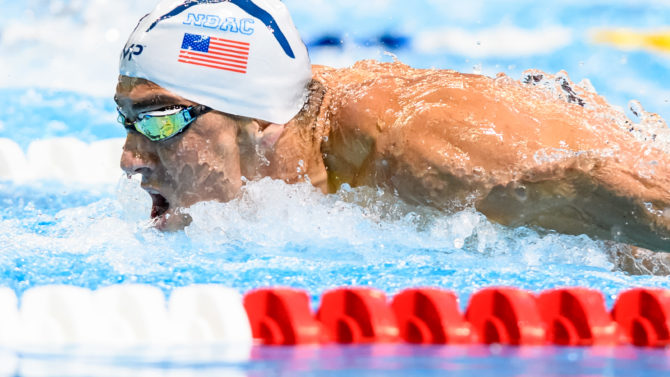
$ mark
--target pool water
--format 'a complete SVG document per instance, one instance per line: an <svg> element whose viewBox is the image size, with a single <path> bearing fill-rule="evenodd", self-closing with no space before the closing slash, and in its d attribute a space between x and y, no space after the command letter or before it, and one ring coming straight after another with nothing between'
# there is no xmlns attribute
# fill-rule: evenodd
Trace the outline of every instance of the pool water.
<svg viewBox="0 0 670 377"><path fill-rule="evenodd" d="M358 376L365 377L388 376L476 376L491 377L536 376L560 377L565 376L664 376L670 371L667 350L643 350L625 347L619 348L563 348L551 347L535 348L470 346L462 347L387 345L364 345L344 347L334 346L310 347L256 347L251 350L249 360L242 362L226 357L227 348L222 347L205 350L164 350L160 352L135 349L133 354L117 354L111 358L108 350L89 351L73 350L66 352L21 352L17 358L12 354L0 357L6 367L20 362L29 376L112 376L116 377L157 376L232 376L265 377L294 376L298 377L317 376ZM56 369L62 373L53 374Z"/></svg>
<svg viewBox="0 0 670 377"><path fill-rule="evenodd" d="M605 243L582 236L567 236L530 228L508 228L492 223L472 208L449 214L400 202L392 193L369 188L345 188L333 195L322 195L307 184L293 185L267 180L247 183L240 197L228 203L200 203L189 210L194 221L183 233L161 234L149 225L150 199L133 179L125 179L117 166L125 130L115 123L115 106L111 98L116 77L118 53L136 21L155 4L155 0L30 0L22 2L0 1L0 136L0 285L13 288L19 295L32 287L56 284L74 285L94 289L123 282L155 285L168 294L176 287L202 283L220 284L244 292L257 287L286 286L304 289L311 294L313 307L324 290L341 286L373 286L391 295L407 287L434 286L456 291L464 308L472 292L487 286L513 286L535 291L568 286L585 286L602 291L610 308L619 292L635 286L670 288L670 280L666 276L631 275L618 269ZM670 52L623 48L591 42L594 30L624 27L644 31L668 30L670 3L662 0L629 1L467 2L422 0L410 2L383 0L337 2L285 0L316 64L343 66L368 58L389 61L397 58L411 66L445 68L491 75L501 71L516 79L528 67L553 72L565 69L575 83L587 78L611 104L627 109L629 100L638 99L646 110L670 119ZM456 375L641 375L668 372L666 351L626 348L602 350L554 348L532 349L489 347L330 347L320 348L253 348L247 361L229 361L210 348L203 356L180 351L107 352L97 356L70 349L41 352L7 349L6 358L22 365L20 375L123 375L146 369L148 375L207 375L227 371L249 376L272 375L435 375L447 371ZM84 366L70 370L67 365Z"/></svg>

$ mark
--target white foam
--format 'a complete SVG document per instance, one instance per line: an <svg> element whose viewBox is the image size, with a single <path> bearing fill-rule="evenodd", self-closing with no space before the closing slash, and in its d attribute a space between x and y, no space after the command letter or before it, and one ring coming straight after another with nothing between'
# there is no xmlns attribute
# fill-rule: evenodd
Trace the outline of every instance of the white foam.
<svg viewBox="0 0 670 377"><path fill-rule="evenodd" d="M122 173L119 164L123 142L122 138L109 139L88 143L75 138L67 137L33 141L29 145L25 154L15 142L8 139L0 138L0 179L21 182L40 180L57 180L67 183L115 183Z"/></svg>
<svg viewBox="0 0 670 377"><path fill-rule="evenodd" d="M522 29L518 27L509 25L504 25L496 27L474 31L452 27L421 32L414 40L414 46L419 51L428 53L447 52L475 58L496 57L518 57L547 54L569 45L572 41L572 33L570 29L558 26L552 26L536 29Z"/></svg>
<svg viewBox="0 0 670 377"><path fill-rule="evenodd" d="M523 260L526 253L535 254L540 244L542 264L572 263L610 270L612 266L602 245L584 236L547 235L541 236L526 228L509 229L490 222L486 217L472 208L453 212L439 211L426 207L415 207L405 204L390 193L364 187L353 189L344 188L335 195L323 195L308 184L289 184L268 179L263 179L245 184L239 197L227 203L208 202L198 203L187 210L193 220L185 232L191 242L190 247L221 253L232 245L250 248L251 260L243 263L228 263L219 267L228 273L238 274L266 265L282 264L282 268L312 271L330 266L351 263L356 266L403 260L423 249L431 251L429 259L435 264L446 263L471 269L472 258L477 258L477 269L491 268L496 271L503 266L521 270L533 265ZM337 284L355 284L346 277L336 277ZM302 248L294 245L310 245ZM427 284L419 278L419 284Z"/></svg>

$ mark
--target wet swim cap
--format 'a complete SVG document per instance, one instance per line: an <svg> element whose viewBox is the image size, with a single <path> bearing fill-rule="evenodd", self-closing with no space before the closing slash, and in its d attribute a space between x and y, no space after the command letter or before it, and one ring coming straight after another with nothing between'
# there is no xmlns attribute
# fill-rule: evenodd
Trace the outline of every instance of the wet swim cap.
<svg viewBox="0 0 670 377"><path fill-rule="evenodd" d="M130 37L121 55L120 73L127 76L147 79L187 99L223 112L283 124L292 119L301 109L307 98L307 86L312 77L310 60L304 45L286 7L278 0L164 0L149 14L142 19Z"/></svg>

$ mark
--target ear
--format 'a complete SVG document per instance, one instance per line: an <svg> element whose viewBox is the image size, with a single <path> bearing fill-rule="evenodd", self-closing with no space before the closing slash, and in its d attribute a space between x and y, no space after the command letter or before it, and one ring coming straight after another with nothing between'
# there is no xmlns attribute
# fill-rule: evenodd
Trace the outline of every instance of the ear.
<svg viewBox="0 0 670 377"><path fill-rule="evenodd" d="M282 135L286 125L274 124L270 124L261 131L261 135L260 142L261 146L268 148L273 147Z"/></svg>
<svg viewBox="0 0 670 377"><path fill-rule="evenodd" d="M248 145L258 152L258 147L262 150L267 150L273 148L283 133L286 125L272 123L255 119L251 119L243 124L239 124L238 135L242 144Z"/></svg>
<svg viewBox="0 0 670 377"><path fill-rule="evenodd" d="M286 124L279 124L267 122L259 120L253 120L256 126L256 133L255 138L257 144L264 148L270 148L275 145L281 136L285 128Z"/></svg>

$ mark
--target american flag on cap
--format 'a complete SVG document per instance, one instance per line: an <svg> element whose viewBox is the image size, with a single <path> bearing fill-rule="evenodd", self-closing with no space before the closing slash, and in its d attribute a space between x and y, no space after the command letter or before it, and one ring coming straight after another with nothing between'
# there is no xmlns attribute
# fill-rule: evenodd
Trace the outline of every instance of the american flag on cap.
<svg viewBox="0 0 670 377"><path fill-rule="evenodd" d="M243 74L247 74L247 66L249 54L250 44L246 42L237 41L230 39L217 38L203 35L185 33L178 59L178 62Z"/></svg>

